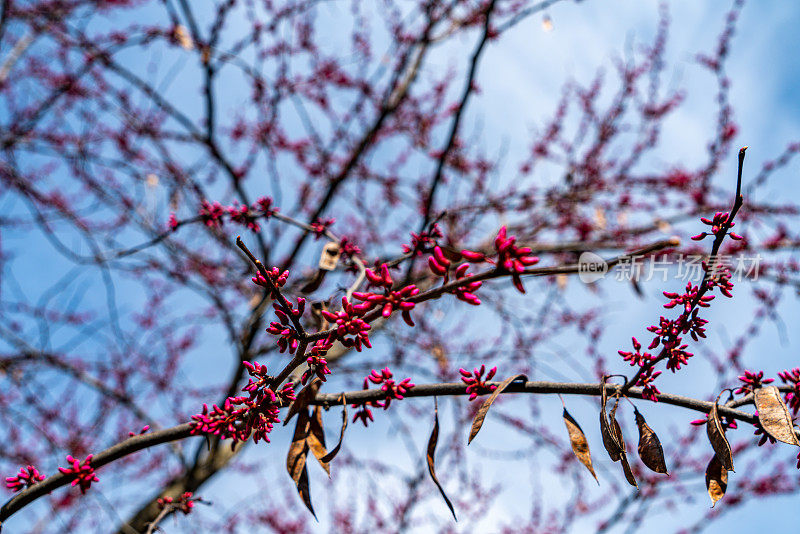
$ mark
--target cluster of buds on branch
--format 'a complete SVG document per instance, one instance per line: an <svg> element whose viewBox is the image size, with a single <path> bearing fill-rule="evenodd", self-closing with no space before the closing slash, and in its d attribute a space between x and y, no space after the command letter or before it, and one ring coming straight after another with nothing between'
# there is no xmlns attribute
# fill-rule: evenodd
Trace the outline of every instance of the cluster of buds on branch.
<svg viewBox="0 0 800 534"><path fill-rule="evenodd" d="M478 396L490 393L497 389L497 385L493 384L487 384L495 375L497 371L497 367L492 367L488 372L484 378L483 375L486 370L485 365L481 365L480 368L475 368L472 373L462 368L458 370L462 376L461 380L467 385L466 392L469 396L469 401L475 400Z"/></svg>
<svg viewBox="0 0 800 534"><path fill-rule="evenodd" d="M382 386L380 388L384 395L383 400L377 400L359 404L353 404L352 407L358 409L353 417L353 422L361 420L365 427L368 425L367 421L374 421L372 413L369 407L379 407L387 410L392 400L399 400L403 399L408 390L412 389L415 385L409 377L398 383L393 379L393 374L388 367L379 371L373 369L370 374L364 378L363 385L363 390L368 390L370 383Z"/></svg>
<svg viewBox="0 0 800 534"><path fill-rule="evenodd" d="M409 285L396 291L392 291L393 281L387 264L383 263L380 267L380 275L369 268L364 272L371 285L383 288L384 294L365 292L354 292L353 297L364 302L362 306L369 310L377 307L381 309L381 317L388 318L395 310L400 310L403 320L410 326L415 326L409 312L415 307L415 303L407 300L420 292L415 285Z"/></svg>
<svg viewBox="0 0 800 534"><path fill-rule="evenodd" d="M94 469L91 465L92 456L90 453L82 463L70 455L66 457L67 462L72 466L67 468L59 467L58 469L63 474L73 477L72 486L78 485L83 495L88 490L93 482L99 482Z"/></svg>
<svg viewBox="0 0 800 534"><path fill-rule="evenodd" d="M216 201L212 203L206 200L202 201L197 217L209 228L219 228L223 226L226 219L243 226L254 232L260 231L259 219L268 219L280 210L272 206L272 199L268 197L261 197L250 206L235 202L231 205L225 206ZM170 216L168 226L173 231L183 224L191 220L180 222L173 212Z"/></svg>
<svg viewBox="0 0 800 534"><path fill-rule="evenodd" d="M28 465L24 468L21 468L18 474L12 477L7 477L5 480L7 488L14 492L20 491L25 488L28 488L45 479L45 476L40 473L33 465Z"/></svg>
<svg viewBox="0 0 800 534"><path fill-rule="evenodd" d="M214 405L211 411L205 403L201 414L192 415L191 434L202 434L218 436L223 439L232 439L232 450L237 443L246 441L252 436L255 443L261 440L269 442L268 436L275 423L280 422L279 415L280 408L287 405L295 399L293 384L287 383L276 393L271 386L273 377L267 374L266 366L245 361L243 363L250 376L248 384L241 389L250 396L227 397L222 407Z"/></svg>
<svg viewBox="0 0 800 534"><path fill-rule="evenodd" d="M159 509L166 510L164 509L179 511L186 515L192 512L195 502L201 501L201 498L194 498L192 492L184 492L181 496L176 499L172 497L168 496L158 499L157 502Z"/></svg>

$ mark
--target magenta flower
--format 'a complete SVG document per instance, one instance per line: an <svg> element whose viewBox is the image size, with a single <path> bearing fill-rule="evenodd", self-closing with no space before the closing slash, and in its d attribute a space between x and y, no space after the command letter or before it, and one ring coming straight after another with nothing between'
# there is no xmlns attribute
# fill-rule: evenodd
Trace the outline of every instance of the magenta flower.
<svg viewBox="0 0 800 534"><path fill-rule="evenodd" d="M669 309L673 308L677 305L682 304L687 314L691 311L700 289L699 286L695 286L690 282L688 282L684 293L679 295L678 293L670 292L663 292L664 296L672 300L662 306ZM716 298L712 295L702 295L697 302L697 306L704 307L708 307L709 306L708 302Z"/></svg>
<svg viewBox="0 0 800 534"><path fill-rule="evenodd" d="M635 352L617 351L624 360L629 362L631 366L642 366L652 359L652 355L646 352L641 354L640 350L642 346L635 337L632 337L632 342Z"/></svg>
<svg viewBox="0 0 800 534"><path fill-rule="evenodd" d="M201 208L199 214L207 227L220 227L223 225L224 221L223 217L225 213L225 209L218 201L211 204L204 199L201 204Z"/></svg>
<svg viewBox="0 0 800 534"><path fill-rule="evenodd" d="M361 249L351 240L347 237L342 237L340 241L340 250L342 255L348 258L351 258L361 254Z"/></svg>
<svg viewBox="0 0 800 534"><path fill-rule="evenodd" d="M703 218L699 219L705 224L711 226L711 233L716 237L719 233L724 232L735 226L734 222L728 222L730 213L726 212L717 212L712 219ZM703 232L690 238L697 241L698 241L703 239L710 234L706 232ZM729 232L730 237L735 240L741 240L743 237L732 232Z"/></svg>
<svg viewBox="0 0 800 534"><path fill-rule="evenodd" d="M150 425L145 425L140 431L138 434L139 435L141 435L145 433L150 429ZM134 437L132 436L138 435L137 434L133 432L129 432L129 437Z"/></svg>
<svg viewBox="0 0 800 534"><path fill-rule="evenodd" d="M418 256L430 250L436 245L436 239L444 237L438 225L435 223L429 232L423 232L419 234L411 232L411 245L402 244L402 248L404 254L413 254Z"/></svg>
<svg viewBox="0 0 800 534"><path fill-rule="evenodd" d="M21 468L18 474L12 477L7 477L5 480L7 488L14 492L29 488L35 484L45 479L45 476L40 473L33 465L28 465L24 468Z"/></svg>
<svg viewBox="0 0 800 534"><path fill-rule="evenodd" d="M279 415L280 407L285 406L295 399L293 385L289 382L277 393L268 386L273 378L267 374L267 367L258 363L242 362L250 375L249 383L241 390L250 394L248 397L228 397L222 407L215 405L210 409L204 403L202 412L192 416L191 434L206 434L219 436L223 439L232 439L232 448L240 441L247 441L251 436L256 444L261 440L269 442L268 435L273 428L274 424L280 422Z"/></svg>
<svg viewBox="0 0 800 534"><path fill-rule="evenodd" d="M480 305L482 301L473 293L482 286L482 282L478 281L473 281L460 286L459 286L451 291L456 297L458 299L473 305ZM463 263L457 267L455 272L457 280L470 276L470 275L467 271L469 267L469 263Z"/></svg>
<svg viewBox="0 0 800 534"><path fill-rule="evenodd" d="M445 284L449 278L448 272L452 262L445 256L443 250L438 245L433 248L432 255L428 259L428 264L429 268L434 275L445 277Z"/></svg>
<svg viewBox="0 0 800 534"><path fill-rule="evenodd" d="M653 367L649 367L639 378L636 385L643 388L642 394L642 398L650 400L654 402L658 402L656 395L660 394L660 391L653 383L657 377L661 374L661 371L654 371Z"/></svg>
<svg viewBox="0 0 800 534"><path fill-rule="evenodd" d="M327 219L318 219L312 223L310 225L312 231L315 235L315 238L318 239L323 236L325 232L331 225L335 223L335 218L329 218Z"/></svg>
<svg viewBox="0 0 800 534"><path fill-rule="evenodd" d="M227 211L232 221L242 225L255 232L259 231L260 227L257 221L257 215L246 205L239 205L238 202L234 201L234 205L227 207Z"/></svg>
<svg viewBox="0 0 800 534"><path fill-rule="evenodd" d="M261 212L261 216L265 218L269 218L279 211L279 208L275 207L272 207L273 200L269 197L260 197L253 206L253 209Z"/></svg>
<svg viewBox="0 0 800 534"><path fill-rule="evenodd" d="M772 383L775 379L763 379L764 374L762 370L757 373L745 370L743 375L738 378L744 384L734 391L735 394L747 394L760 387L764 384Z"/></svg>
<svg viewBox="0 0 800 534"><path fill-rule="evenodd" d="M322 309L321 313L326 320L335 325L335 330L331 332L326 340L327 344L337 340L341 341L346 347L350 347L354 346L359 353L362 349L362 345L371 348L371 344L368 335L371 326L360 318L370 309L366 304L354 305L349 302L346 297L342 297L342 310L334 313Z"/></svg>
<svg viewBox="0 0 800 534"><path fill-rule="evenodd" d="M756 428L754 432L754 436L761 436L757 444L759 447L765 445L768 440L770 444L774 444L778 441L770 435L766 433L758 419L754 425ZM757 418L759 412L755 410L754 414Z"/></svg>
<svg viewBox="0 0 800 534"><path fill-rule="evenodd" d="M387 367L380 371L372 370L370 375L365 380L365 386L367 380L377 385L381 385L381 389L385 394L385 399L382 401L376 401L373 405L387 409L393 399L399 400L403 399L406 392L416 385L411 383L409 377L397 384L393 379L393 375Z"/></svg>
<svg viewBox="0 0 800 534"><path fill-rule="evenodd" d="M305 307L305 299L301 297L297 297L297 308L287 301L289 305L288 309L276 301L273 305L275 313L278 316L279 322L273 321L266 330L269 333L280 337L277 342L277 344L281 353L288 351L290 354L294 354L299 344L300 336L294 326L293 319L297 319L303 315Z"/></svg>
<svg viewBox="0 0 800 534"><path fill-rule="evenodd" d="M301 378L301 384L305 385L312 376L316 375L322 382L326 382L326 375L332 373L327 366L327 361L324 357L329 349L332 347L332 343L329 343L325 340L319 340L309 351L307 361L308 369L304 372Z"/></svg>
<svg viewBox="0 0 800 534"><path fill-rule="evenodd" d="M490 385L486 384L495 376L497 370L496 366L490 369L483 379L483 375L485 371L485 365L481 365L480 369L476 367L472 373L462 368L458 370L462 376L461 381L467 384L466 391L469 395L469 401L475 400L478 396L490 393L498 387L494 384Z"/></svg>
<svg viewBox="0 0 800 534"><path fill-rule="evenodd" d="M355 422L361 420L364 426L367 427L368 425L368 421L374 421L372 412L366 403L364 404L353 404L352 407L358 409L354 414L352 421Z"/></svg>
<svg viewBox="0 0 800 534"><path fill-rule="evenodd" d="M727 430L730 429L737 429L738 427L735 419L729 418L726 416L721 416L720 419L723 428ZM690 424L697 426L701 426L707 424L708 418L710 414L706 414L706 417L702 419L698 419L690 421Z"/></svg>
<svg viewBox="0 0 800 534"><path fill-rule="evenodd" d="M91 460L93 455L89 454L82 464L70 455L66 457L68 463L73 465L68 468L58 468L61 473L74 477L71 485L74 486L78 485L82 494L85 494L90 487L92 482L100 482L94 471L94 469L91 465Z"/></svg>
<svg viewBox="0 0 800 534"><path fill-rule="evenodd" d="M524 272L525 268L538 263L539 258L531 255L532 250L528 247L519 247L515 246L516 236L507 237L507 230L504 225L500 230L494 242L494 246L498 253L497 264L497 269L512 274L512 282L518 291L525 294L525 290L519 275Z"/></svg>
<svg viewBox="0 0 800 534"><path fill-rule="evenodd" d="M174 212L169 215L168 225L169 229L174 232L178 228L179 224L175 214Z"/></svg>
<svg viewBox="0 0 800 534"><path fill-rule="evenodd" d="M193 509L195 501L201 500L198 498L193 498L193 492L185 492L177 499L167 496L157 500L158 505L161 510L168 506L172 506L173 509L181 511L184 515L188 515Z"/></svg>
<svg viewBox="0 0 800 534"><path fill-rule="evenodd" d="M786 393L785 398L787 405L793 410L793 415L797 415L798 411L800 411L800 368L795 368L790 371L788 369L777 374L783 381L783 382L792 386L793 390Z"/></svg>
<svg viewBox="0 0 800 534"><path fill-rule="evenodd" d="M364 302L364 306L369 310L380 306L382 317L387 318L396 310L401 310L403 319L410 326L415 326L409 312L415 307L415 303L406 300L420 293L415 285L410 285L396 291L391 290L393 283L388 267L385 263L381 265L380 274L368 269L364 272L371 285L384 288L384 295L367 292L354 292L353 297Z"/></svg>

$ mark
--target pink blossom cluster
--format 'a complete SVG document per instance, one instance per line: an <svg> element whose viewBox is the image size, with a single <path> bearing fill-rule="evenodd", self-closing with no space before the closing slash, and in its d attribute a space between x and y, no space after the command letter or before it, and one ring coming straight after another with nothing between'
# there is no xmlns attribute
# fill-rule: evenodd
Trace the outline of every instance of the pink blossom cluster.
<svg viewBox="0 0 800 534"><path fill-rule="evenodd" d="M219 436L223 439L232 439L232 448L240 441L244 442L252 436L255 443L261 440L270 441L268 437L275 423L279 422L279 409L295 399L293 385L288 383L277 393L269 386L273 378L267 374L267 366L246 361L242 363L247 369L250 376L248 384L241 389L250 396L227 397L222 407L213 404L211 411L205 403L202 412L192 416L191 434L207 434Z"/></svg>
<svg viewBox="0 0 800 534"><path fill-rule="evenodd" d="M27 465L25 468L21 468L18 474L12 477L7 477L5 480L7 488L14 492L16 492L26 488L29 488L35 484L45 479L45 476L38 471L33 465Z"/></svg>
<svg viewBox="0 0 800 534"><path fill-rule="evenodd" d="M333 218L323 219L319 218L310 224L311 229L317 239L323 236L329 227L335 223L335 219Z"/></svg>
<svg viewBox="0 0 800 534"><path fill-rule="evenodd" d="M366 303L355 305L349 302L347 297L342 297L342 309L338 312L330 312L322 309L321 313L325 319L335 326L326 339L326 342L331 343L337 340L347 347L353 347L360 352L363 345L370 349L372 346L368 336L368 332L371 326L361 318L372 308Z"/></svg>
<svg viewBox="0 0 800 534"><path fill-rule="evenodd" d="M301 384L305 385L312 376L316 375L322 382L326 382L326 375L332 373L328 367L325 356L333 344L325 340L319 340L310 348L306 362L308 367L301 377Z"/></svg>
<svg viewBox="0 0 800 534"><path fill-rule="evenodd" d="M495 384L490 385L486 384L495 376L497 370L496 366L490 369L484 379L483 375L486 369L484 364L479 368L475 368L472 373L462 368L458 370L462 376L461 381L467 384L466 391L469 396L469 401L473 401L479 396L493 392L497 387Z"/></svg>
<svg viewBox="0 0 800 534"><path fill-rule="evenodd" d="M642 353L641 351L642 345L635 337L632 337L632 343L635 352L625 351L617 351L624 360L629 362L631 366L642 366L647 363L652 359L652 355L646 352Z"/></svg>
<svg viewBox="0 0 800 534"><path fill-rule="evenodd" d="M777 440L766 432L758 419L758 412L757 410L753 413L756 418L754 436L760 436L757 446L762 446L768 442L771 444L776 444Z"/></svg>
<svg viewBox="0 0 800 534"><path fill-rule="evenodd" d="M140 431L138 434L141 435L145 433L150 429L150 425L145 425ZM137 435L137 434L133 432L129 432L129 437L133 437L133 436Z"/></svg>
<svg viewBox="0 0 800 534"><path fill-rule="evenodd" d="M277 342L277 344L281 353L288 351L290 354L294 354L299 345L300 333L295 329L294 320L298 319L303 315L305 308L305 299L301 297L297 297L297 309L292 303L287 301L288 306L284 306L282 303L278 302L273 303L274 311L280 321L272 321L266 331L273 335L280 336Z"/></svg>
<svg viewBox="0 0 800 534"><path fill-rule="evenodd" d="M288 279L289 271L285 270L281 273L277 267L273 267L271 270L267 271L269 278L276 288L280 288L283 287ZM255 284L268 289L272 288L268 280L259 272L256 276L251 278L251 279ZM273 298L277 298L277 294L273 294Z"/></svg>
<svg viewBox="0 0 800 534"><path fill-rule="evenodd" d="M713 255L719 247L719 242L715 242L712 252L711 261L701 263L706 276L700 286L688 282L683 293L664 291L663 295L669 300L663 307L670 309L680 306L682 312L674 321L661 316L658 324L649 326L647 330L656 335L646 349L651 350L661 345L661 353L657 358L649 353L641 351L642 346L636 338L632 338L634 351L618 351L625 361L640 367L637 384L643 388L643 396L654 401L659 391L654 384L654 380L660 375L661 371L654 371L654 364L663 359L667 359L666 368L674 373L687 363L693 354L687 351L688 345L682 343L684 335L689 334L694 341L706 337L705 326L709 321L698 317L699 308L710 307L710 301L716 297L706 293L718 288L725 297L731 297L732 284L730 280L730 268L719 266ZM734 224L730 213L717 212L712 220L701 218L702 223L712 226L711 233L721 239ZM709 234L704 232L692 238L700 241ZM730 233L731 239L740 240L740 236Z"/></svg>
<svg viewBox="0 0 800 534"><path fill-rule="evenodd" d="M89 454L83 463L69 455L65 458L72 466L68 468L58 467L60 472L66 475L74 477L71 485L74 486L78 485L82 494L85 494L90 487L92 482L100 482L95 473L94 469L91 465L91 460L93 455Z"/></svg>
<svg viewBox="0 0 800 534"><path fill-rule="evenodd" d="M226 217L231 221L246 227L254 232L258 232L260 227L257 221L261 218L269 218L277 212L278 208L272 208L272 199L268 197L262 197L250 206L242 205L235 201L231 206L225 206L216 201L212 203L206 200L202 200L198 215L207 227L214 228L222 227ZM180 224L173 212L169 219L168 226L174 232Z"/></svg>
<svg viewBox="0 0 800 534"><path fill-rule="evenodd" d="M494 246L498 255L496 262L497 269L503 272L511 273L514 286L522 293L526 293L522 283L520 275L524 272L525 268L534 265L540 261L538 257L532 255L532 249L528 247L519 247L515 246L516 236L507 237L507 229L504 225L499 231L494 241ZM486 261L493 263L495 262L486 257L484 254L467 250L463 250L461 254L467 261L476 263Z"/></svg>
<svg viewBox="0 0 800 534"><path fill-rule="evenodd" d="M452 262L446 257L442 248L437 245L432 249L432 255L428 259L428 264L431 271L434 275L445 277L445 284L449 278L449 271Z"/></svg>
<svg viewBox="0 0 800 534"><path fill-rule="evenodd" d="M348 258L352 258L361 254L361 250L350 238L346 237L342 237L339 244L340 246L340 251L342 255Z"/></svg>
<svg viewBox="0 0 800 534"><path fill-rule="evenodd" d="M800 368L795 368L790 371L788 369L777 374L786 384L791 385L794 389L785 394L785 399L788 406L792 410L795 417L800 409Z"/></svg>
<svg viewBox="0 0 800 534"><path fill-rule="evenodd" d="M688 282L684 293L680 294L672 292L662 292L666 298L671 299L668 303L663 305L664 308L671 309L680 304L684 307L686 314L690 312L695 304L701 307L710 307L708 303L715 298L713 295L703 295L698 298L700 291L700 287Z"/></svg>
<svg viewBox="0 0 800 534"><path fill-rule="evenodd" d="M661 393L654 383L655 379L663 372L659 371L655 371L653 366L646 368L644 372L640 376L637 382L638 386L642 387L642 397L657 403L657 395Z"/></svg>
<svg viewBox="0 0 800 534"><path fill-rule="evenodd" d="M375 406L382 407L387 410L393 399L402 400L407 391L416 385L410 382L411 378L407 378L398 383L394 381L392 373L388 367L378 371L373 369L370 374L365 379L365 386L368 386L367 379L374 384L381 386L386 398L382 401L375 401Z"/></svg>
<svg viewBox="0 0 800 534"><path fill-rule="evenodd" d="M382 263L379 274L370 269L366 269L365 273L370 285L384 288L384 293L380 294L368 292L354 292L353 297L364 302L364 306L369 310L379 307L384 318L388 318L395 310L400 310L404 321L410 326L415 326L409 312L415 307L415 303L407 300L420 292L415 285L406 286L396 291L392 291L393 281L387 263Z"/></svg>
<svg viewBox="0 0 800 534"><path fill-rule="evenodd" d="M444 237L438 225L438 224L434 224L430 231L418 233L411 232L411 245L402 244L402 249L405 254L413 254L418 256L431 250L436 244L436 239Z"/></svg>
<svg viewBox="0 0 800 534"><path fill-rule="evenodd" d="M368 390L370 382L377 385L381 385L381 389L384 393L384 399L381 401L371 401L361 404L354 404L351 406L357 410L353 417L353 422L361 420L365 427L368 425L368 421L375 421L369 406L376 407L382 407L384 410L388 408L392 400L402 400L407 391L416 386L407 378L398 383L396 383L391 372L387 367L379 371L373 369L370 374L364 379L363 386L363 390Z"/></svg>
<svg viewBox="0 0 800 534"><path fill-rule="evenodd" d="M711 226L710 233L716 237L720 234L723 234L736 225L733 221L729 222L730 212L717 212L711 220L707 218L701 218L700 220L705 224ZM699 234L691 237L692 240L698 241L703 239L710 234L707 232L702 232ZM728 235L735 240L741 240L742 236L729 231Z"/></svg>
<svg viewBox="0 0 800 534"><path fill-rule="evenodd" d="M200 499L193 498L193 492L186 492L176 499L168 496L157 499L158 508L162 510L169 505L174 509L181 511L184 515L188 515L194 507L194 502Z"/></svg>
<svg viewBox="0 0 800 534"><path fill-rule="evenodd" d="M771 383L775 380L770 378L764 380L764 372L762 371L757 372L745 370L743 375L739 376L739 379L743 384L733 392L736 394L740 394L745 395L753 392L753 390L761 387L762 385Z"/></svg>

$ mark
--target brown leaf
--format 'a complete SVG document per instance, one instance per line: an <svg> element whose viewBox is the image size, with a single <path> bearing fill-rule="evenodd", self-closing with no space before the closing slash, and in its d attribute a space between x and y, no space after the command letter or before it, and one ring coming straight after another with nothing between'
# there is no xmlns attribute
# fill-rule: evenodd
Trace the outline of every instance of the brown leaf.
<svg viewBox="0 0 800 534"><path fill-rule="evenodd" d="M319 459L321 463L322 462L328 463L333 460L338 453L341 447L343 441L343 437L348 424L347 407L347 403L346 399L342 393L343 410L342 415L342 424L339 439L337 445L330 451L326 455Z"/></svg>
<svg viewBox="0 0 800 534"><path fill-rule="evenodd" d="M633 474L629 463L627 459L626 448L624 438L620 426L615 417L615 413L618 407L619 399L610 413L610 418L612 434L617 443L619 443L621 447L621 451L619 455L625 477L629 484L638 488L638 485Z"/></svg>
<svg viewBox="0 0 800 534"><path fill-rule="evenodd" d="M792 445L800 446L794 431L792 419L777 387L773 386L763 386L754 391L754 398L760 424L768 435L779 441Z"/></svg>
<svg viewBox="0 0 800 534"><path fill-rule="evenodd" d="M717 457L724 468L729 471L733 471L731 447L725 435L725 432L720 419L718 411L718 404L716 400L709 414L707 425L707 435Z"/></svg>
<svg viewBox="0 0 800 534"><path fill-rule="evenodd" d="M315 406L314 410L314 414L309 423L309 433L306 439L310 449L330 478L330 468L329 463L322 460L327 454L320 406Z"/></svg>
<svg viewBox="0 0 800 534"><path fill-rule="evenodd" d="M638 453L645 466L657 473L668 474L662 447L659 439L653 430L647 424L644 418L635 407L635 418L639 433Z"/></svg>
<svg viewBox="0 0 800 534"><path fill-rule="evenodd" d="M523 374L519 374L505 379L484 402L479 409L473 421L468 441L468 445L472 441L479 431L491 406L498 396L513 382L521 378L525 381L527 381L527 377Z"/></svg>
<svg viewBox="0 0 800 534"><path fill-rule="evenodd" d="M287 470L290 476L295 483L298 493L309 510L316 519L316 515L311 502L309 482L306 463L307 454L309 449L309 445L307 440L310 430L310 421L307 408L299 412L292 443L287 456Z"/></svg>
<svg viewBox="0 0 800 534"><path fill-rule="evenodd" d="M727 488L728 476L728 470L724 468L717 455L715 454L706 469L705 478L707 490L712 502L712 509L718 501L724 497Z"/></svg>
<svg viewBox="0 0 800 534"><path fill-rule="evenodd" d="M587 440L584 433L579 425L564 407L563 413L563 417L569 436L573 452L582 464L587 468L598 483L599 481L593 468L591 456Z"/></svg>
<svg viewBox="0 0 800 534"><path fill-rule="evenodd" d="M634 476L629 463L627 459L627 455L624 453L622 453L621 458L621 463L625 477L629 484L637 488L638 490L638 485L636 480Z"/></svg>
<svg viewBox="0 0 800 534"><path fill-rule="evenodd" d="M427 450L427 463L430 476L437 487L456 521L457 519L453 506L450 500L447 496L436 475L435 470L435 450L437 445L439 429L438 414L438 404L434 396L435 403L434 424L428 443Z"/></svg>
<svg viewBox="0 0 800 534"><path fill-rule="evenodd" d="M611 428L606 411L607 397L607 393L605 387L605 381L603 379L601 395L601 407L600 418L601 434L604 446L613 462L619 461L623 446L616 439L611 429Z"/></svg>
<svg viewBox="0 0 800 534"><path fill-rule="evenodd" d="M305 388L296 395L296 398L289 407L287 414L282 424L286 426L291 419L301 410L306 407L309 403L316 395L322 384L322 383L318 378L314 378Z"/></svg>

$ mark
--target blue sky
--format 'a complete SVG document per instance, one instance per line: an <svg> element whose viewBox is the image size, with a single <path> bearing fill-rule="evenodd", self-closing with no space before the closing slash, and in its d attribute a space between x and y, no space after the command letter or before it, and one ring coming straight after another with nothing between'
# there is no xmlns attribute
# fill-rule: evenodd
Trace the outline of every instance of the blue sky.
<svg viewBox="0 0 800 534"><path fill-rule="evenodd" d="M649 43L656 29L658 4L651 1L619 0L588 0L581 2L565 1L548 10L554 29L544 32L539 14L516 27L497 45L490 45L480 70L481 95L472 101L465 125L466 132L480 127L488 154L507 146L509 162L527 150L531 129L542 125L556 105L562 84L569 79L588 84L600 65L611 75L613 59L639 43ZM730 96L740 130L736 143L750 145L746 167L750 173L781 152L786 143L800 139L798 28L800 24L800 8L789 2L747 2L742 12L726 69L732 81ZM730 3L686 1L669 3L671 24L667 52L666 85L685 89L689 99L665 123L663 146L671 147L665 161L699 162L705 151L704 142L713 126L714 79L694 63L695 53L712 49L720 32ZM611 296L607 328L600 349L611 354L628 345L631 335L642 336L645 328L661 314L658 283L643 284L647 298L639 299L627 286L621 290L612 279L601 282L601 291ZM791 328L799 309L791 296L780 307L786 328L786 340L775 325L765 326L758 341L759 350L748 352L748 364L773 376L778 370L799 364L800 331ZM508 474L508 462L486 460L479 474L489 481L505 480L505 502L490 509L483 526L489 532L495 517L512 515L529 493L546 488L548 499L568 500L570 489L555 476L545 478L531 491L528 472ZM753 502L726 515L708 532L738 532L755 528L791 531L798 519L796 496ZM419 462L426 438L426 431L414 436L418 457L408 457L405 447L395 439L397 430L379 417L371 433L352 425L346 443L357 457L395 457L404 468ZM748 286L744 283L738 287L733 301L720 302L712 308L709 341L714 348L725 348L748 321L739 310L753 309ZM654 514L643 521L640 530L655 534L669 533L707 512L708 505L702 481L697 485L695 499L686 503L678 516L665 512ZM480 438L469 453L475 461L495 449L511 450L525 442L507 428L491 421L491 415ZM282 457L289 432L278 428L272 441L281 448L277 460L270 445L251 448L244 461L262 464L265 477L286 477ZM704 396L709 390L700 371L705 364L697 358L698 373L663 377L663 391ZM231 477L220 477L206 486L208 494L219 504L213 515L249 492ZM658 407L648 407L648 419L656 430L663 429L662 440L668 439L669 430L695 417ZM590 446L597 452L602 447L592 428L596 408L592 402L570 400L569 409L588 433ZM797 192L798 163L779 173L761 195L768 196ZM326 532L331 525L324 520L327 501L335 499L318 470L312 469L315 502L322 513L318 532ZM609 491L609 478L621 478L609 461L597 456L602 485L595 492ZM552 353L582 349L582 344L560 338ZM596 299L573 279L567 291L577 298ZM559 400L552 398L554 434L562 432ZM748 458L731 478L732 485L754 465L758 460ZM717 176L718 181L733 178L736 164L731 159ZM43 259L32 255L15 264L21 273ZM205 351L216 351L222 344L217 336L206 333ZM175 92L192 86L191 81L177 77L169 87ZM434 501L427 512L445 516L448 510ZM337 428L339 415L335 410L325 417L331 428ZM440 64L428 68L446 68L456 60L444 53ZM9 533L25 523L20 517L8 523ZM225 88L222 96L233 99L238 95L237 88ZM204 376L218 374L218 367L197 369ZM443 431L452 432L451 421L442 413ZM589 377L567 371L568 379L585 380ZM412 424L428 428L431 421L422 418ZM20 276L21 285L32 290L33 282ZM445 487L454 493L457 489L440 475ZM112 491L112 487L99 484L97 492ZM103 498L88 495L102 506ZM41 258L50 255L42 247ZM577 525L577 533L589 525ZM195 97L187 93L187 103Z"/></svg>

